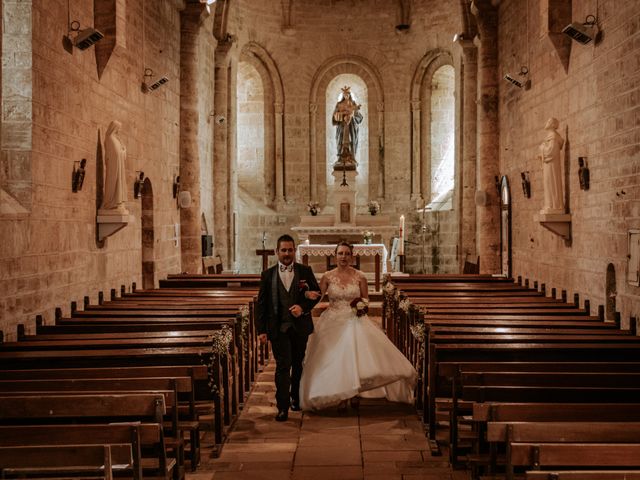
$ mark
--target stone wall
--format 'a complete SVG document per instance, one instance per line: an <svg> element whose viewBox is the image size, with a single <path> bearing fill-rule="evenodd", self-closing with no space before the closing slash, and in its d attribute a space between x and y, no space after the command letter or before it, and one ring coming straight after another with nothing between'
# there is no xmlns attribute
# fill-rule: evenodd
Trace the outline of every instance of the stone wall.
<svg viewBox="0 0 640 480"><path fill-rule="evenodd" d="M611 264L615 270L616 286L614 290L616 309L621 313L624 325L628 325L629 316L640 316L640 288L627 284L627 231L640 228L640 109L638 101L640 94L640 7L635 0L606 0L595 3L578 1L554 2L543 0L528 2L528 12L520 0L509 0L500 3L499 49L501 74L518 72L522 65L529 67L530 90L518 89L505 82L500 82L500 170L511 182L513 205L513 273L568 292L570 299L575 292L590 300L593 309L606 303L605 292L607 266ZM565 140L564 155L565 187L568 211L572 217L570 242L540 226L533 218L543 206L542 166L538 157L539 145L544 137L543 128L548 118L554 116L561 122L559 132ZM589 14L596 15L602 32L601 43L584 45L564 39L558 32L567 23L566 12L558 8L569 6L571 20L582 22ZM586 157L590 170L591 184L589 190L580 190L578 178L578 157ZM528 170L531 183L531 199L524 198L519 174Z"/></svg>
<svg viewBox="0 0 640 480"><path fill-rule="evenodd" d="M67 1L51 0L46 2L34 2L32 11L33 145L30 162L32 190L29 213L19 219L4 216L0 220L0 328L9 339L15 337L15 323L26 323L28 332L33 330L34 315L43 314L47 323L52 320L54 308L61 305L66 314L71 300L81 303L84 295L96 303L98 292L133 283L141 284L141 204L132 196L136 171L144 171L153 189L154 258L156 280L180 269L179 231L176 239L179 215L171 193L173 175L179 168L180 22L179 1L145 2L146 8L143 17L143 2L126 2L126 22L117 22L119 38L99 78L94 49L65 51L61 41L67 33ZM135 221L101 243L96 238L96 213L102 191L103 159L102 144L107 126L113 119L122 122L122 140L127 149L126 172L127 206ZM84 28L93 25L93 0L72 1L70 16ZM166 75L170 82L153 93L143 94L141 87L145 68L151 68L156 76ZM72 194L71 179L74 163L87 158L87 169L82 190ZM24 63L30 59L26 53L19 52ZM119 9L124 8L124 2L117 2ZM32 2L16 2L25 5Z"/></svg>

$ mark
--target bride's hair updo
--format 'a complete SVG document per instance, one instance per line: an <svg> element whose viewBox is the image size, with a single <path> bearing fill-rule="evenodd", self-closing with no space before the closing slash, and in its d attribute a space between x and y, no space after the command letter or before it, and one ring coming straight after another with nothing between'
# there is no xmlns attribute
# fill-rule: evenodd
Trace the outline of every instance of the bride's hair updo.
<svg viewBox="0 0 640 480"><path fill-rule="evenodd" d="M336 256L338 251L339 247L344 246L346 246L349 250L351 255L353 255L353 246L349 243L346 241L341 241L336 245L335 252Z"/></svg>

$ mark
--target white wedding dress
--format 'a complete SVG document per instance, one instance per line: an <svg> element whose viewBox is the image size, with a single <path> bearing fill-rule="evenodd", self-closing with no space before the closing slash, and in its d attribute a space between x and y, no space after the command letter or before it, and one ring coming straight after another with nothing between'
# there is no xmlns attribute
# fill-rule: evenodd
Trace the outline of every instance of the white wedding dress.
<svg viewBox="0 0 640 480"><path fill-rule="evenodd" d="M413 390L417 376L416 371L407 359L393 344L382 330L366 315L357 317L350 307L350 302L361 295L357 277L345 285L340 284L333 272L327 272L329 306L314 323L314 334L310 335L303 365L303 371L300 388L300 402L303 410L318 410L334 405L358 395L365 398L385 398L393 402L413 403Z"/></svg>

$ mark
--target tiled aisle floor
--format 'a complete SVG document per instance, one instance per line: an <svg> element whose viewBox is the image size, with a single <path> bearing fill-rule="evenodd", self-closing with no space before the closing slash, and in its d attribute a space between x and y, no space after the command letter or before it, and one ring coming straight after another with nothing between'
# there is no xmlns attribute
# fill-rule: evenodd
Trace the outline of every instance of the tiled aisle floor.
<svg viewBox="0 0 640 480"><path fill-rule="evenodd" d="M363 400L358 412L351 409L345 414L339 414L335 408L318 413L290 412L288 422L275 422L273 371L274 365L272 361L260 376L244 410L234 428L220 458L211 460L205 452L198 472L187 474L187 480L317 480L356 480L466 480L469 474L464 471L452 471L445 456L431 458L420 421L411 407L378 400Z"/></svg>

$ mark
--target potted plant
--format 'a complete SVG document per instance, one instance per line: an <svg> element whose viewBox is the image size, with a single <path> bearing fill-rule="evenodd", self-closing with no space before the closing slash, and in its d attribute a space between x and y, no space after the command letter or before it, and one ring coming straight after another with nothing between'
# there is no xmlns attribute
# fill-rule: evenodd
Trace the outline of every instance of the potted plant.
<svg viewBox="0 0 640 480"><path fill-rule="evenodd" d="M368 209L371 215L374 216L378 213L380 209L380 205L377 201L373 200L368 203Z"/></svg>

